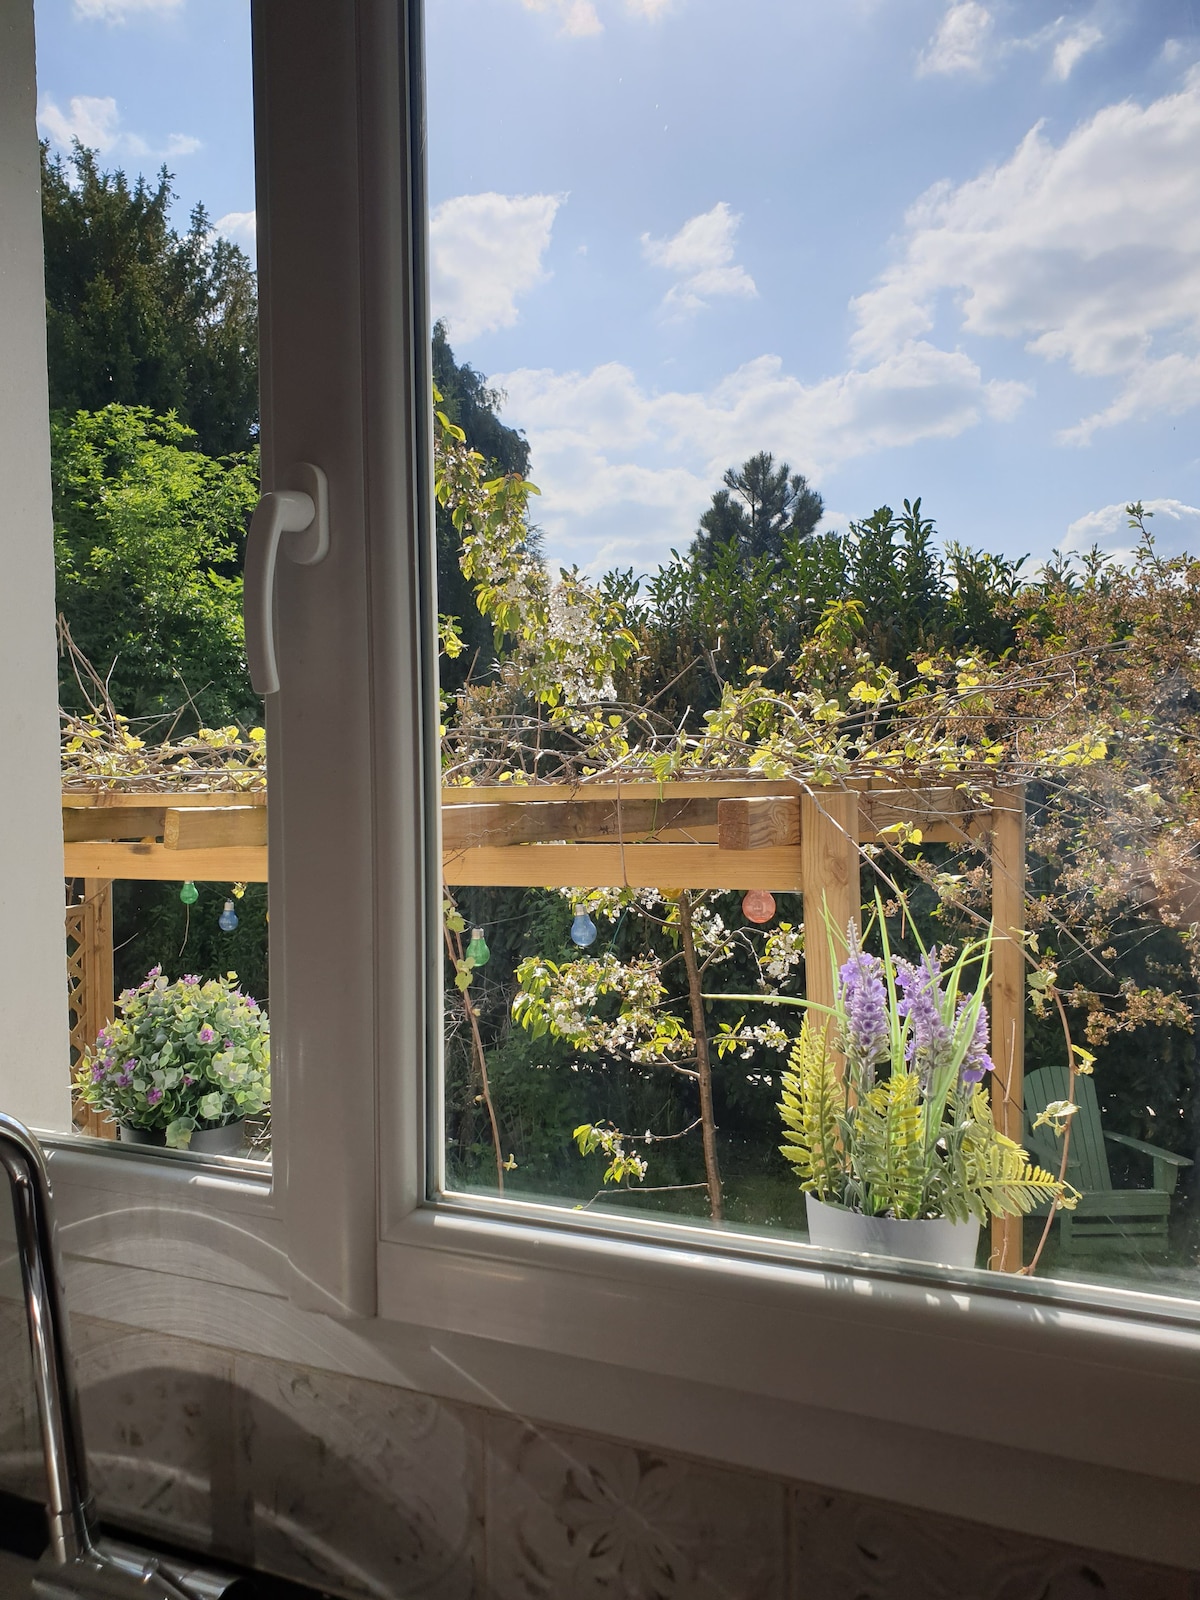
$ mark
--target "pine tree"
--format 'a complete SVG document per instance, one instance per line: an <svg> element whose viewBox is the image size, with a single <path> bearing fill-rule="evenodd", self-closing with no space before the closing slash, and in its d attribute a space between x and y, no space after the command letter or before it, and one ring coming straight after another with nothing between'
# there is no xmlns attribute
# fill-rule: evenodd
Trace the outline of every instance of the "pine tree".
<svg viewBox="0 0 1200 1600"><path fill-rule="evenodd" d="M793 472L785 461L776 466L772 452L761 451L736 468L729 468L724 475L724 487L714 494L710 508L703 514L691 551L704 571L712 567L720 550L735 544L743 566L762 556L778 561L788 538L807 539L820 520L824 509L822 496L810 486L803 474Z"/></svg>

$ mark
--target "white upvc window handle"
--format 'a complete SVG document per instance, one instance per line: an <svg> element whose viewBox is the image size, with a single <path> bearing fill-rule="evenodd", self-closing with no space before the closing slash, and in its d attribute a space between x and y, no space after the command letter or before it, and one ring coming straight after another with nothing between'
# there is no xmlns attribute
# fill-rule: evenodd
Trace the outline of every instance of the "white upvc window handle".
<svg viewBox="0 0 1200 1600"><path fill-rule="evenodd" d="M293 467L284 480L291 486L263 494L253 515L247 539L244 579L244 618L247 661L254 691L265 696L280 690L274 640L274 583L276 562L281 544L289 559L301 565L314 565L323 560L329 550L328 490L324 471L306 462Z"/></svg>

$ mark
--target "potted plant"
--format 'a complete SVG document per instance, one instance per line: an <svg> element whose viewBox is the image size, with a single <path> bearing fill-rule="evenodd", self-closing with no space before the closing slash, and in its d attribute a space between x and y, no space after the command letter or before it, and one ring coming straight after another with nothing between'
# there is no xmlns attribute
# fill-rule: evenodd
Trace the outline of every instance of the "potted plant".
<svg viewBox="0 0 1200 1600"><path fill-rule="evenodd" d="M95 1046L86 1051L75 1076L80 1099L92 1109L106 1113L118 1126L122 1140L211 1153L233 1153L241 1146L243 1120L264 1110L270 1099L268 1019L255 1000L239 991L236 973L203 982L191 975L171 983L156 966L139 986L120 995L117 1018L99 1032Z"/></svg>
<svg viewBox="0 0 1200 1600"><path fill-rule="evenodd" d="M980 1225L988 1216L1024 1215L1043 1201L1071 1205L1073 1190L1030 1161L1025 1151L995 1127L985 1083L993 1069L984 996L989 976L991 938L966 944L950 966L924 946L916 963L891 955L882 904L876 900L883 959L866 953L852 923L847 936L847 959L838 965L832 929L826 928L830 959L837 971L833 1009L809 1007L783 1082L784 1156L793 1164L805 1193L811 1241L828 1248L864 1251L958 1266L974 1265Z"/></svg>

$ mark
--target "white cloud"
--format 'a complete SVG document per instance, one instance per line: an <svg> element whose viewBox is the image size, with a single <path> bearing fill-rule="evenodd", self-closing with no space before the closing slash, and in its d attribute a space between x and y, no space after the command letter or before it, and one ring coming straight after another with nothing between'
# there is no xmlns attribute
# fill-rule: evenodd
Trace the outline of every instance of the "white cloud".
<svg viewBox="0 0 1200 1600"><path fill-rule="evenodd" d="M689 314L705 307L711 299L724 296L753 297L758 293L754 281L743 267L733 262L735 237L741 216L733 214L726 202L718 202L711 210L691 218L669 239L657 240L644 233L641 240L644 256L653 265L674 274L678 281L668 290L663 302L664 307L680 314Z"/></svg>
<svg viewBox="0 0 1200 1600"><path fill-rule="evenodd" d="M550 12L558 15L561 20L560 33L567 36L585 37L603 33L603 25L591 0L520 0L525 9L538 12Z"/></svg>
<svg viewBox="0 0 1200 1600"><path fill-rule="evenodd" d="M1052 75L1060 81L1066 81L1080 59L1103 42L1105 36L1100 28L1090 23L1083 23L1067 31L1055 46L1052 58Z"/></svg>
<svg viewBox="0 0 1200 1600"><path fill-rule="evenodd" d="M213 226L213 231L239 244L253 249L256 243L256 211L229 212L217 219Z"/></svg>
<svg viewBox="0 0 1200 1600"><path fill-rule="evenodd" d="M181 11L185 0L73 0L73 15L78 20L93 20L102 21L110 25L123 25L131 16L146 15L164 15Z"/></svg>
<svg viewBox="0 0 1200 1600"><path fill-rule="evenodd" d="M1143 107L1130 100L1104 108L1056 146L1035 125L1008 161L957 187L937 184L910 209L902 257L854 304L859 324L852 346L859 360L873 360L930 331L949 296L965 333L1026 340L1026 348L1048 360L1064 360L1079 375L1119 380L1121 390L1111 404L1064 434L1066 442L1085 443L1098 428L1158 411L1179 411L1200 401L1200 161L1200 70L1193 71L1182 90Z"/></svg>
<svg viewBox="0 0 1200 1600"><path fill-rule="evenodd" d="M928 438L952 438L987 417L1005 420L1020 405L1025 392L1020 384L984 382L977 366L964 355L914 341L873 366L807 384L785 372L779 356L762 356L741 366L705 391L655 393L643 387L629 367L611 362L584 374L524 369L495 376L508 398L507 413L527 431L532 447L535 478L542 491L538 511L552 557L594 567L625 561L643 568L664 557L672 545L688 540L722 470L765 447L814 479L853 457Z"/></svg>
<svg viewBox="0 0 1200 1600"><path fill-rule="evenodd" d="M932 38L918 57L916 70L919 77L934 74L980 76L1002 60L1018 52L1035 52L1052 46L1050 75L1061 82L1066 81L1081 58L1104 42L1104 31L1093 21L1072 21L1062 16L1029 36L1003 38L996 35L994 15L978 0L956 0L946 10Z"/></svg>
<svg viewBox="0 0 1200 1600"><path fill-rule="evenodd" d="M571 37L588 37L604 33L604 25L593 0L520 0L526 10L557 15L560 19L560 34ZM634 16L653 21L674 9L675 0L624 0L624 10Z"/></svg>
<svg viewBox="0 0 1200 1600"><path fill-rule="evenodd" d="M1088 551L1095 545L1119 561L1129 560L1136 546L1136 532L1130 528L1125 503L1109 505L1083 515L1069 525L1061 548L1067 553ZM1143 501L1144 510L1151 514L1148 526L1160 554L1167 557L1189 550L1196 553L1200 546L1200 509L1172 497ZM1172 527L1164 518L1177 525Z"/></svg>
<svg viewBox="0 0 1200 1600"><path fill-rule="evenodd" d="M193 136L175 133L169 135L165 145L154 149L142 136L121 128L118 108L114 97L73 96L65 113L51 98L42 99L38 112L38 128L58 149L69 150L75 140L100 154L135 159L160 159L186 156L201 148L201 141Z"/></svg>
<svg viewBox="0 0 1200 1600"><path fill-rule="evenodd" d="M480 334L513 325L518 318L517 298L547 278L541 262L550 241L555 214L566 196L541 194L518 196L484 193L447 199L432 212L430 226L433 307L435 315L445 318L457 340L469 340Z"/></svg>
<svg viewBox="0 0 1200 1600"><path fill-rule="evenodd" d="M967 73L979 74L985 65L985 50L992 35L994 20L988 9L977 0L958 0L945 12L933 37L919 57L917 67L918 75Z"/></svg>

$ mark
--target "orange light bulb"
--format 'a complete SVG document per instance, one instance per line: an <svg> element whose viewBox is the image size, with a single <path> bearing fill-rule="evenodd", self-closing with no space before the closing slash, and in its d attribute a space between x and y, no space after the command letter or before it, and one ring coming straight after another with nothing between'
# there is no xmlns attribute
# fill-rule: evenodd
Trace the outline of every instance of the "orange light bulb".
<svg viewBox="0 0 1200 1600"><path fill-rule="evenodd" d="M741 908L743 914L749 922L762 925L768 922L776 915L776 902L770 891L758 890L750 890L744 896Z"/></svg>

